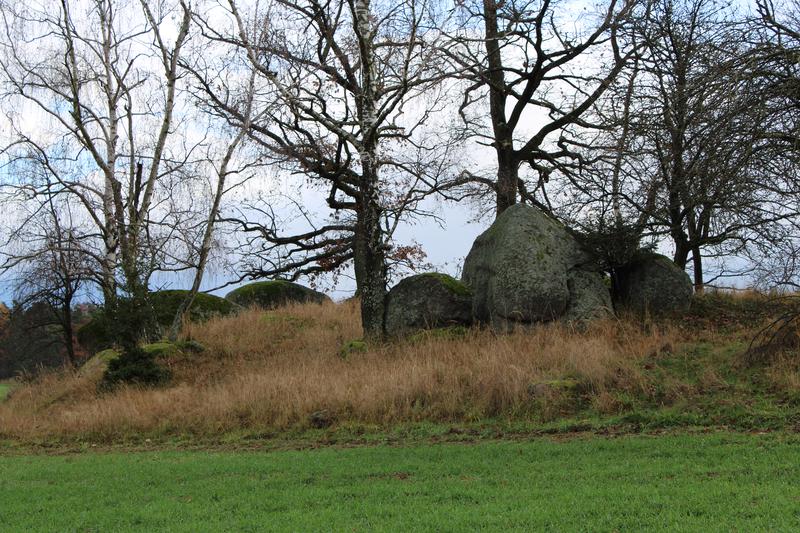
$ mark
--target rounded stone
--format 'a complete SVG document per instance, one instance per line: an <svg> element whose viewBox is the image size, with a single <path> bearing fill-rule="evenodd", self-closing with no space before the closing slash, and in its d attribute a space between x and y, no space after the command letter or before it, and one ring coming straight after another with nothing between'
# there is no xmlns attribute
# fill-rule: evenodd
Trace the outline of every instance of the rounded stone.
<svg viewBox="0 0 800 533"><path fill-rule="evenodd" d="M466 325L472 322L472 305L471 292L464 284L448 275L436 273L425 273L405 278L389 291L387 296L386 317L386 331L388 335L393 336L416 330L437 328L455 325Z"/></svg>
<svg viewBox="0 0 800 533"><path fill-rule="evenodd" d="M293 303L322 303L331 301L327 295L299 284L283 280L272 280L247 284L232 291L224 297L228 300L243 307L257 306L266 309L272 309Z"/></svg>
<svg viewBox="0 0 800 533"><path fill-rule="evenodd" d="M570 280L579 279L581 301L577 308L582 315L592 314L586 307L591 302L597 302L604 307L608 301L608 290L579 272L591 273L596 269L595 262L563 225L539 209L523 204L515 204L501 213L491 227L477 238L464 263L462 280L473 292L473 313L476 320L490 324L497 329L508 329L517 324L524 324L561 318L574 306ZM587 291L597 291L591 298Z"/></svg>
<svg viewBox="0 0 800 533"><path fill-rule="evenodd" d="M654 315L672 314L687 311L690 305L693 289L691 280L687 273L668 258L659 254L644 254L617 271L616 290L614 296L615 307L641 314L648 313Z"/></svg>

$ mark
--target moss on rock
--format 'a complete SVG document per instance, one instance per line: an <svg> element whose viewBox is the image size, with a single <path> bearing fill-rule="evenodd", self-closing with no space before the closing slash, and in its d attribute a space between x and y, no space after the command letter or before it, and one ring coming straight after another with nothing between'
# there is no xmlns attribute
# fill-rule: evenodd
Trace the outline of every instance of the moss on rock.
<svg viewBox="0 0 800 533"><path fill-rule="evenodd" d="M266 309L271 309L292 303L322 303L330 301L329 297L322 293L295 283L283 280L272 280L252 283L238 288L225 295L227 300L243 307L256 306Z"/></svg>
<svg viewBox="0 0 800 533"><path fill-rule="evenodd" d="M514 325L558 319L566 313L571 303L569 271L578 270L593 271L596 267L594 260L580 245L563 225L539 209L523 204L515 204L500 214L492 225L476 239L464 262L462 280L473 292L473 316L478 321L489 324L501 331L512 329Z"/></svg>
<svg viewBox="0 0 800 533"><path fill-rule="evenodd" d="M149 298L158 326L169 327L174 319L178 309L189 293L187 290L164 290L150 293ZM203 321L215 316L224 316L232 313L237 308L234 304L225 298L203 293L197 293L189 310L188 317L190 321Z"/></svg>
<svg viewBox="0 0 800 533"><path fill-rule="evenodd" d="M392 336L400 335L422 329L429 329L455 325L469 325L472 321L472 305L471 292L466 285L446 274L434 273L422 273L402 280L390 290L387 297L386 316L386 333Z"/></svg>
<svg viewBox="0 0 800 533"><path fill-rule="evenodd" d="M685 312L689 309L693 291L693 287L688 274L667 257L653 253L644 253L617 271L616 290L613 296L616 307L640 314L647 314L659 315Z"/></svg>
<svg viewBox="0 0 800 533"><path fill-rule="evenodd" d="M77 331L77 339L80 345L90 353L96 353L114 346L116 342L108 319L103 313L99 313ZM148 299L154 315L155 322L162 334L171 326L179 307L190 292L186 290L165 290L150 293ZM215 316L224 316L232 313L237 307L234 303L220 297L199 292L195 297L188 314L188 320L193 321L203 321Z"/></svg>
<svg viewBox="0 0 800 533"><path fill-rule="evenodd" d="M114 340L113 336L110 332L110 326L104 314L98 312L85 324L77 329L76 336L78 342L88 353L97 353L107 349L114 345Z"/></svg>
<svg viewBox="0 0 800 533"><path fill-rule="evenodd" d="M431 272L429 273L424 273L417 275L422 278L426 277L436 280L456 295L469 297L472 293L468 286L459 280L458 280L447 274Z"/></svg>

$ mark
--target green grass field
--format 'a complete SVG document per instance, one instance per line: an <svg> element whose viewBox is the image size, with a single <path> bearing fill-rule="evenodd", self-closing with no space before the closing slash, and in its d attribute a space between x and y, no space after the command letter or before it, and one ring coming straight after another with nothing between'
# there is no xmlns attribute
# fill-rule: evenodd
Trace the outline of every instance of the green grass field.
<svg viewBox="0 0 800 533"><path fill-rule="evenodd" d="M703 435L669 435L656 437L578 438L563 441L489 442L398 447L330 448L303 451L257 452L189 452L91 453L61 456L0 456L0 531L378 531L551 530L628 531L654 530L765 531L795 531L800 529L800 436L785 434L753 435L719 433Z"/></svg>

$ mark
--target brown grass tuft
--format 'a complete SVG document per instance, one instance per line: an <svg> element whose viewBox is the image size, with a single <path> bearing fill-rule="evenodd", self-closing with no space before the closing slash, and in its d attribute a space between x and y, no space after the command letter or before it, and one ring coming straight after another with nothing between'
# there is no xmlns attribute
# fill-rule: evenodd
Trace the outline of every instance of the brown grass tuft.
<svg viewBox="0 0 800 533"><path fill-rule="evenodd" d="M0 435L19 438L46 436L91 435L108 438L136 433L165 432L205 434L241 429L275 430L341 422L390 423L404 421L470 421L499 416L548 419L591 402L606 412L617 411L617 402L608 390L647 393L648 383L640 369L642 360L676 343L674 331L651 326L647 331L628 322L598 322L582 332L557 324L543 325L501 336L476 328L457 338L431 335L423 338L369 346L366 352L355 351L342 358L341 345L360 336L358 306L351 304L298 305L267 312L253 308L235 316L187 326L183 334L207 347L203 353L181 355L168 361L174 377L171 387L159 389L124 388L108 395L96 393L97 375L51 374L17 390L0 408Z"/></svg>

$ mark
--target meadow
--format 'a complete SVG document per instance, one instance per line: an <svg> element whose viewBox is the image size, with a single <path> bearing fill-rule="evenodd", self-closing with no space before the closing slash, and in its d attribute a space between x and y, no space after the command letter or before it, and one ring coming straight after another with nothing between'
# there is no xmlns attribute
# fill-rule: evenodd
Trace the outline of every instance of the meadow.
<svg viewBox="0 0 800 533"><path fill-rule="evenodd" d="M257 452L162 451L131 453L86 453L78 455L0 457L0 531L462 531L466 530L701 531L797 531L800 523L800 439L795 434L738 435L710 434L586 438L391 447L328 448L301 451Z"/></svg>

